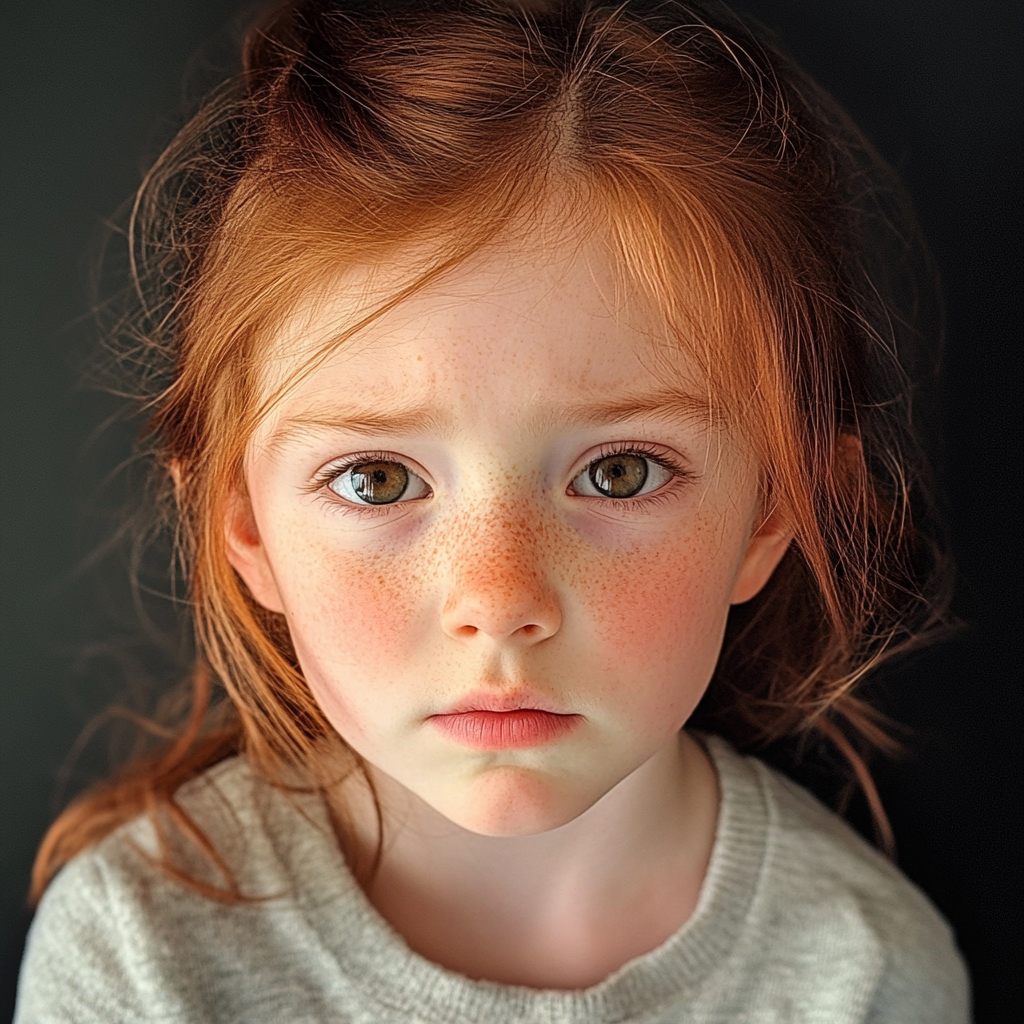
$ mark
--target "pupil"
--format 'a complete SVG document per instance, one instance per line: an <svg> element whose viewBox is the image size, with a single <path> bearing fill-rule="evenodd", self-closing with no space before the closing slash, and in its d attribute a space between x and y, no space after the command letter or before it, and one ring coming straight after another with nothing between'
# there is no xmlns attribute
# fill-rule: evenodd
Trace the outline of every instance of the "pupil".
<svg viewBox="0 0 1024 1024"><path fill-rule="evenodd" d="M640 491L646 482L648 474L647 459L638 455L620 454L598 460L589 467L589 476L596 489L606 496L614 498L625 498L632 497Z"/></svg>
<svg viewBox="0 0 1024 1024"><path fill-rule="evenodd" d="M395 502L403 495L408 485L408 472L402 464L394 462L374 462L355 465L350 471L353 490L363 500L372 504L386 504Z"/></svg>

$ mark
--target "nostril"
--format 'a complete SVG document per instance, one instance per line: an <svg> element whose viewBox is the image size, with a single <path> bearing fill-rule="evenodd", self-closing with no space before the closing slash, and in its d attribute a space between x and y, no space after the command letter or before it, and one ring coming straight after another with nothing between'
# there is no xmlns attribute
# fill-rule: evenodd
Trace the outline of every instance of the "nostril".
<svg viewBox="0 0 1024 1024"><path fill-rule="evenodd" d="M487 636L502 643L524 644L530 646L540 643L559 630L561 622L561 613L553 600L547 608L546 595L525 595L521 602L494 599L493 595L486 595L490 600L475 600L476 594L456 594L441 612L441 624L443 631L451 638L466 642L475 642L478 636Z"/></svg>

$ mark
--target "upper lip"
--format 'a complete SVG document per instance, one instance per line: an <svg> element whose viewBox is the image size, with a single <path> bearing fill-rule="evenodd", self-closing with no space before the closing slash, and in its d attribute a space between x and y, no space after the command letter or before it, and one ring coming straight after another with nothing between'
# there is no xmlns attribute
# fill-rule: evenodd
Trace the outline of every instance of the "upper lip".
<svg viewBox="0 0 1024 1024"><path fill-rule="evenodd" d="M526 710L540 711L553 714L570 714L549 698L537 692L524 688L518 688L507 692L475 691L458 700L439 714L444 715L455 715L476 712L510 712Z"/></svg>

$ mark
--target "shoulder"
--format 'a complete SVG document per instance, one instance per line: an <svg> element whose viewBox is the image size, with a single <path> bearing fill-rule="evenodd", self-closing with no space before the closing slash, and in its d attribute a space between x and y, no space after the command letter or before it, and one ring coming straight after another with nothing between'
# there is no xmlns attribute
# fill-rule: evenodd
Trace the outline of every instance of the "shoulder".
<svg viewBox="0 0 1024 1024"><path fill-rule="evenodd" d="M233 971L229 955L241 933L251 936L258 952L268 917L279 916L289 900L266 900L288 894L295 884L295 858L324 841L314 801L295 801L262 781L241 757L217 765L181 789L174 800L227 869L233 873L243 894L256 898L231 905L182 884L157 865L163 849L176 869L206 885L223 891L225 876L212 859L184 837L187 827L165 815L159 830L148 816L134 819L67 864L50 884L40 904L30 932L20 979L17 1021L103 1021L204 1019L186 1006L192 1000L209 1000L202 985L217 987L217 972Z"/></svg>
<svg viewBox="0 0 1024 1024"><path fill-rule="evenodd" d="M761 802L764 818L765 846L754 910L759 925L796 959L805 958L820 965L834 963L839 974L848 971L875 982L860 989L871 994L864 1020L961 1024L969 1018L967 977L951 929L925 895L884 855L864 841L851 827L799 785L755 759L742 757L720 740L712 740L711 751L722 780L723 798Z"/></svg>
<svg viewBox="0 0 1024 1024"><path fill-rule="evenodd" d="M172 805L161 810L158 819L143 814L125 824L72 860L52 881L41 904L41 909L87 893L97 895L132 890L152 896L167 876L156 864L164 859L181 872L213 887L223 888L225 875L203 851L212 849L237 878L241 888L258 867L268 828L273 829L286 799L253 771L244 757L226 759L181 787L175 794Z"/></svg>

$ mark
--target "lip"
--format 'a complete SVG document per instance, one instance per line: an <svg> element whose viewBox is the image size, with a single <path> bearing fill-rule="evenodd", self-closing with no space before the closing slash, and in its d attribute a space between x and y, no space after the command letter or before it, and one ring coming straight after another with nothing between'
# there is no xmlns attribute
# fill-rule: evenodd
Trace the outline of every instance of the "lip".
<svg viewBox="0 0 1024 1024"><path fill-rule="evenodd" d="M511 711L468 711L455 714L435 715L428 719L431 725L449 738L471 748L485 750L522 749L547 744L567 734L578 724L582 716L574 714L558 714L536 709L525 708Z"/></svg>
<svg viewBox="0 0 1024 1024"><path fill-rule="evenodd" d="M474 691L446 708L438 717L476 712L493 712L498 713L531 710L544 712L556 715L565 714L565 710L544 695L529 688L521 686L515 689L501 692L486 690Z"/></svg>
<svg viewBox="0 0 1024 1024"><path fill-rule="evenodd" d="M550 701L538 694L525 691L503 693L480 692L469 695L451 706L443 713L430 716L427 721L448 738L470 748L484 750L519 749L539 746L555 741L574 729L582 719L580 715L557 710Z"/></svg>

